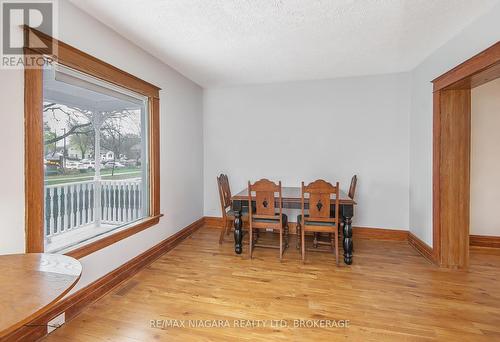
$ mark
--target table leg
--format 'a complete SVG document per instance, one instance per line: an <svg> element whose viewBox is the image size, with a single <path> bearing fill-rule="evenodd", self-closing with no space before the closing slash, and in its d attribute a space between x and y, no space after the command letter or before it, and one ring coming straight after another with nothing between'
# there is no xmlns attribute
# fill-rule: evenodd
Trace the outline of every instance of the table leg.
<svg viewBox="0 0 500 342"><path fill-rule="evenodd" d="M344 262L348 265L352 264L353 253L353 249L352 226L352 217L350 216L344 216L343 240L344 258Z"/></svg>
<svg viewBox="0 0 500 342"><path fill-rule="evenodd" d="M234 229L235 250L236 255L237 254L241 254L242 252L242 242L243 234L242 225L241 214L241 210L237 210L236 212L235 210Z"/></svg>

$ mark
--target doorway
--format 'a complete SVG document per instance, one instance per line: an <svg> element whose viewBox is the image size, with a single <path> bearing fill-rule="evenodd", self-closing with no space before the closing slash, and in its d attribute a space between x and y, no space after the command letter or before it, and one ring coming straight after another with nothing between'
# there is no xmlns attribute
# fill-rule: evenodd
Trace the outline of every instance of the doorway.
<svg viewBox="0 0 500 342"><path fill-rule="evenodd" d="M469 261L470 186L471 117L471 89L500 77L500 41L492 46L437 78L433 82L433 228L433 257L435 262L442 267L455 268L467 268Z"/></svg>

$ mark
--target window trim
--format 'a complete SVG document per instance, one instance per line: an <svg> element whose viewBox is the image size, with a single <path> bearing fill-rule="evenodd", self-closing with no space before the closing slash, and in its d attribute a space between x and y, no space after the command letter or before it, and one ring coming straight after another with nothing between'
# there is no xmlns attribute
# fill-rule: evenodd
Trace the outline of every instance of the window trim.
<svg viewBox="0 0 500 342"><path fill-rule="evenodd" d="M29 34L34 34L44 43L56 47L51 55L46 55L42 49L24 47L25 55L32 57L47 57L61 64L124 88L138 93L148 98L149 124L149 191L150 195L149 216L123 229L92 242L78 246L64 254L77 258L83 257L157 224L161 216L160 209L160 177L159 130L159 88L88 54L32 28L24 25L25 43ZM43 155L43 68L25 68L24 76L25 82L24 104L25 108L25 213L26 253L39 253L44 252L44 236L43 232L44 208L44 178Z"/></svg>

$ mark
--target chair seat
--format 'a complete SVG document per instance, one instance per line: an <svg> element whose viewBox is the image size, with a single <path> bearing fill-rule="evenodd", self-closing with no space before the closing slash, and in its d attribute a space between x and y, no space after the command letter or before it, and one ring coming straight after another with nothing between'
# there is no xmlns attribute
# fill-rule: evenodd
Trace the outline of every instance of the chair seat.
<svg viewBox="0 0 500 342"><path fill-rule="evenodd" d="M331 226L335 226L335 223L333 222L312 221L306 221L305 223L306 227L307 225L318 226L326 226L330 227ZM302 216L300 213L297 217L297 222L300 223L302 222ZM305 213L305 217L309 217L309 215Z"/></svg>
<svg viewBox="0 0 500 342"><path fill-rule="evenodd" d="M255 218L251 220L255 222L268 223L277 223L275 222L279 221L279 213L276 213L276 219L269 219ZM286 214L282 213L282 219L283 225L286 225L288 219Z"/></svg>

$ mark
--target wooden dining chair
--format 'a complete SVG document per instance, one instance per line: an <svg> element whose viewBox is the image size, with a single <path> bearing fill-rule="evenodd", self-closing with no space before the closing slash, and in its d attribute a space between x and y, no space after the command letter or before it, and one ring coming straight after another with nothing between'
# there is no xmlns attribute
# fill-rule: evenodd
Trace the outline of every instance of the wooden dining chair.
<svg viewBox="0 0 500 342"><path fill-rule="evenodd" d="M301 228L301 246L302 260L305 261L305 255L306 251L305 242L305 232L320 233L328 233L331 237L330 242L331 246L334 251L337 265L339 264L338 232L340 219L339 215L340 197L339 183L337 182L335 186L323 180L317 180L306 186L302 183L301 208L300 222ZM309 202L307 215L305 206L306 194ZM334 206L334 210L331 210L332 203ZM336 196L332 200L332 195Z"/></svg>
<svg viewBox="0 0 500 342"><path fill-rule="evenodd" d="M356 174L352 176L350 185L348 193L349 199L350 197L353 201L355 198L357 182L357 176ZM331 243L326 243L320 239L320 233L314 233L313 236L313 246L316 247L321 244L329 244ZM300 231L301 227L300 224L300 215L298 215L297 218L297 224L296 228L297 236L300 236L301 232ZM296 248L300 250L300 245L301 241L298 237L296 243ZM340 221L339 228L340 231L344 222Z"/></svg>
<svg viewBox="0 0 500 342"><path fill-rule="evenodd" d="M219 194L222 213L222 221L223 221L219 239L219 245L224 241L224 236L229 234L231 230L231 225L235 217L234 213L231 209L231 193L227 174L220 174L217 178L217 182ZM242 216L242 220L246 219L248 215L248 211L243 209Z"/></svg>
<svg viewBox="0 0 500 342"><path fill-rule="evenodd" d="M348 194L349 198L351 198L353 201L355 198L357 182L357 176L355 173L351 179L351 181ZM353 241L352 251L354 251L354 243ZM342 221L341 224L342 228L344 225L344 224Z"/></svg>
<svg viewBox="0 0 500 342"><path fill-rule="evenodd" d="M279 248L279 256L281 262L284 251L288 246L288 220L287 215L282 213L282 194L281 181L277 184L267 179L262 179L252 184L249 180L248 185L248 208L255 208L249 216L249 233L250 231L249 242L250 246L249 248L250 258L253 258L253 249L256 247L275 248ZM279 246L273 245L260 244L255 238L254 230L267 229L279 230ZM285 247L283 244L283 238L285 234ZM252 201L255 201L255 206L252 205Z"/></svg>
<svg viewBox="0 0 500 342"><path fill-rule="evenodd" d="M353 201L354 199L356 190L357 182L357 175L353 175L353 177L352 177L349 190L348 195Z"/></svg>

